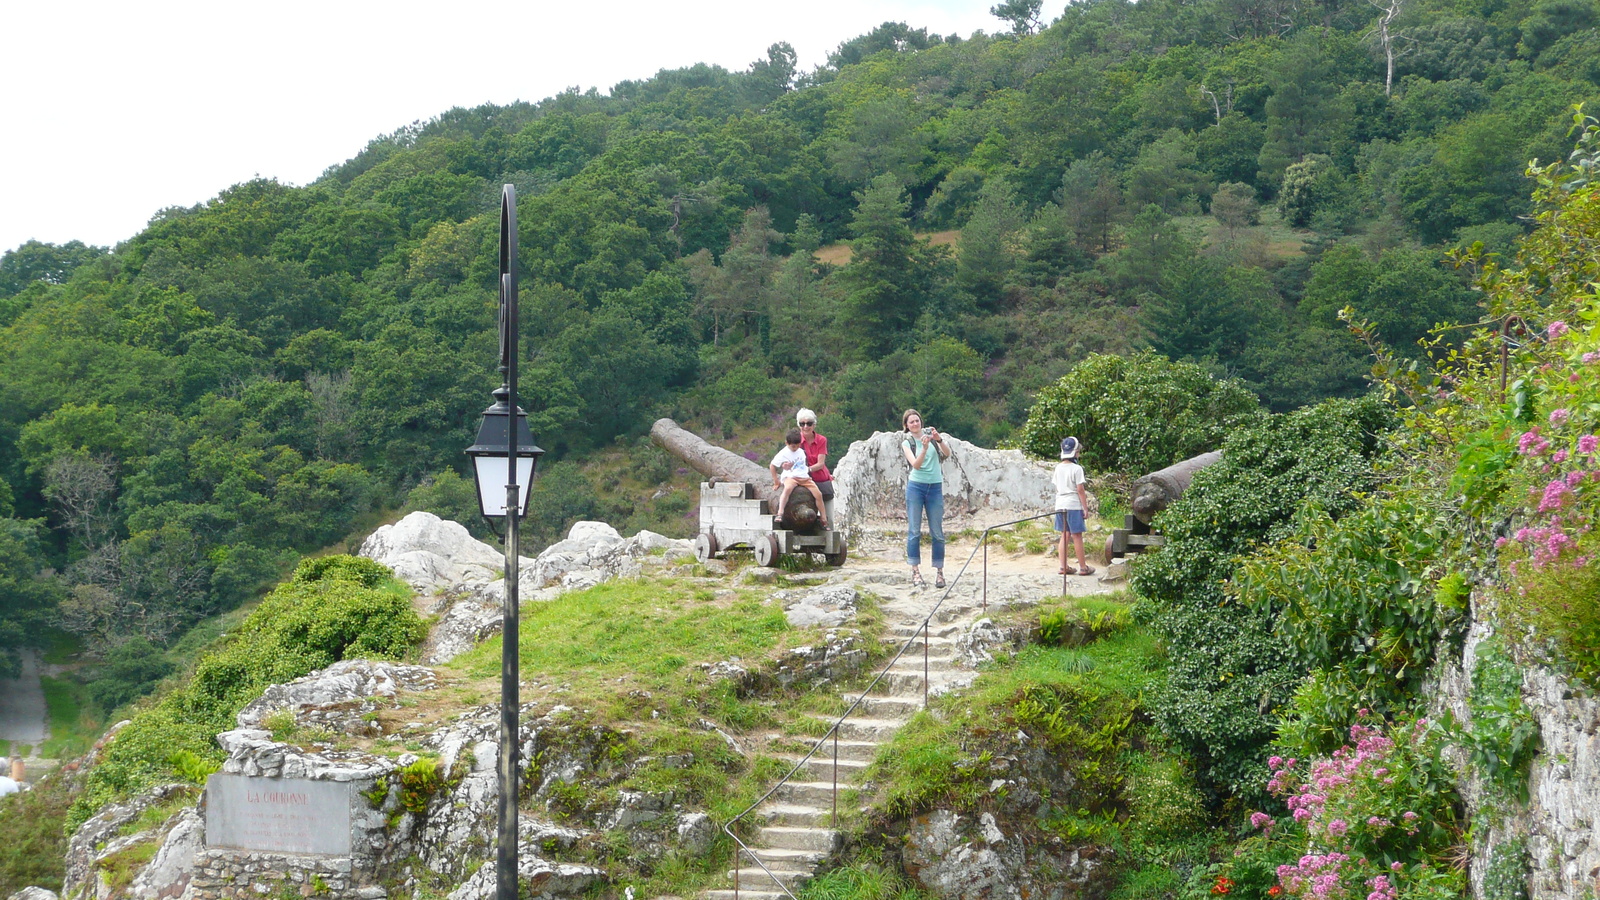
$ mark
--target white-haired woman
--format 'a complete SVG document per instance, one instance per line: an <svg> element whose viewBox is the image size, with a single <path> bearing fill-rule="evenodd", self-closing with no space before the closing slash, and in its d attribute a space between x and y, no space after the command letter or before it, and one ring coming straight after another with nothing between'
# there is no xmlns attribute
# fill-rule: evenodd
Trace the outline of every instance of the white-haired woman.
<svg viewBox="0 0 1600 900"><path fill-rule="evenodd" d="M802 435L801 446L805 453L811 477L823 495L827 522L835 522L833 509L834 487L833 478L827 466L828 439L817 431L817 414L809 408L801 408L796 415L796 424Z"/></svg>

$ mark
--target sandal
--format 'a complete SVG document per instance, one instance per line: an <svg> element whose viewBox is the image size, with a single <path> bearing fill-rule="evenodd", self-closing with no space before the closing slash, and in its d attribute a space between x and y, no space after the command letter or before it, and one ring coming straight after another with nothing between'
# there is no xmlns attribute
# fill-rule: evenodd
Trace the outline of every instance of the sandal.
<svg viewBox="0 0 1600 900"><path fill-rule="evenodd" d="M1094 575L1096 571L1093 567L1085 566L1078 569L1077 575L1082 576Z"/></svg>
<svg viewBox="0 0 1600 900"><path fill-rule="evenodd" d="M925 582L919 571L914 569L911 576L911 586L918 588L922 588L926 586Z"/></svg>
<svg viewBox="0 0 1600 900"><path fill-rule="evenodd" d="M935 587L941 589L946 587L946 583L941 570L936 575Z"/></svg>

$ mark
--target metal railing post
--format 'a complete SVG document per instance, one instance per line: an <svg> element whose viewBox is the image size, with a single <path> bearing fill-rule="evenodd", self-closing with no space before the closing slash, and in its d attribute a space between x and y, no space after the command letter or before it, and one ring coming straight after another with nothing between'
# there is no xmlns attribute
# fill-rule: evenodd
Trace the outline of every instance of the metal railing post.
<svg viewBox="0 0 1600 900"><path fill-rule="evenodd" d="M833 730L833 786L832 803L833 803L831 824L837 829L838 823L838 815L837 811L838 799L838 728L836 724Z"/></svg>

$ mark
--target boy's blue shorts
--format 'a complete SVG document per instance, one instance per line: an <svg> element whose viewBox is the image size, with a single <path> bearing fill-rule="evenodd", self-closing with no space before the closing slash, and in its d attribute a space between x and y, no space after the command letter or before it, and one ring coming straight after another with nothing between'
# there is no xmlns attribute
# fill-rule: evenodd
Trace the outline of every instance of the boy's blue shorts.
<svg viewBox="0 0 1600 900"><path fill-rule="evenodd" d="M1055 512L1055 530L1075 534L1085 533L1085 519L1083 510L1066 510Z"/></svg>

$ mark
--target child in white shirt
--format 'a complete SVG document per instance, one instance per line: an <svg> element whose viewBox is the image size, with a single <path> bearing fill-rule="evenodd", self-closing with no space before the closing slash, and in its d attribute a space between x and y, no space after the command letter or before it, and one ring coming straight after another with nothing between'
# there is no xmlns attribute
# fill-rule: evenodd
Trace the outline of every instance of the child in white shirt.
<svg viewBox="0 0 1600 900"><path fill-rule="evenodd" d="M1081 446L1076 437L1067 437L1062 440L1060 448L1060 462L1053 472L1053 481L1056 489L1055 516L1057 530L1061 532L1059 547L1060 574L1068 574L1067 542L1069 535L1076 551L1078 565L1075 574L1082 576L1094 574L1095 570L1087 564L1084 552L1085 512L1087 508L1087 496L1084 471L1077 461Z"/></svg>
<svg viewBox="0 0 1600 900"><path fill-rule="evenodd" d="M799 430L795 429L786 434L786 447L778 452L769 465L775 490L780 487L780 476L782 491L775 516L781 521L789 497L797 486L805 486L814 497L821 527L829 528L824 500L819 488L811 477Z"/></svg>

